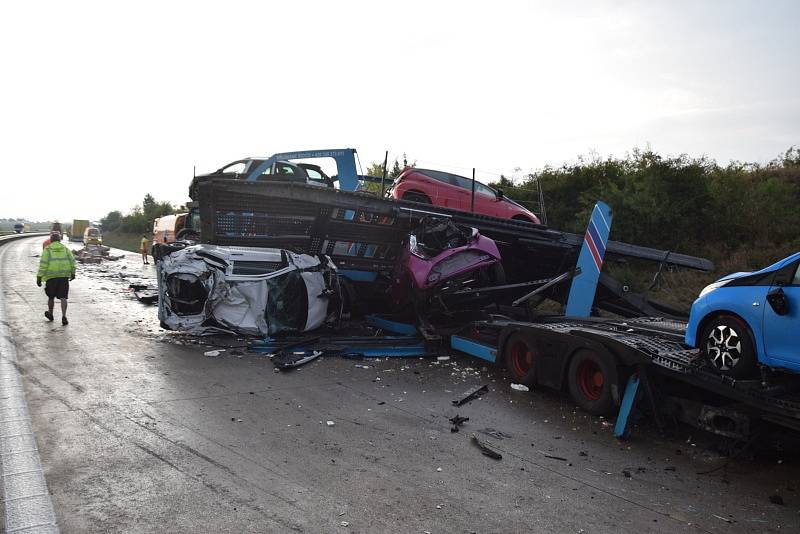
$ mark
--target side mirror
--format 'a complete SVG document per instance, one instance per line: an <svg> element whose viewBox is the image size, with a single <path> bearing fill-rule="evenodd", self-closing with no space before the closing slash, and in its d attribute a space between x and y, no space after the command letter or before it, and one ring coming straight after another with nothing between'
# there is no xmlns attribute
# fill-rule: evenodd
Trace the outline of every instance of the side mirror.
<svg viewBox="0 0 800 534"><path fill-rule="evenodd" d="M496 199L499 201L503 199L504 198L504 194L502 190L498 189L496 192Z"/></svg>
<svg viewBox="0 0 800 534"><path fill-rule="evenodd" d="M782 287L785 286L789 285L789 277L782 272L779 272L776 276L775 280L774 281L774 285Z"/></svg>
<svg viewBox="0 0 800 534"><path fill-rule="evenodd" d="M774 312L778 315L783 316L789 314L789 304L783 289L779 287L770 291L767 295L767 300Z"/></svg>

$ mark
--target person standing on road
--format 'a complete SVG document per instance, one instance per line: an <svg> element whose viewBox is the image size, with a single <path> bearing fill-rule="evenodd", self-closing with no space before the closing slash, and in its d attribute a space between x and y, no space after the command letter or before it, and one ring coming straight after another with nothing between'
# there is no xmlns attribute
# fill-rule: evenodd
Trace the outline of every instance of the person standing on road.
<svg viewBox="0 0 800 534"><path fill-rule="evenodd" d="M58 298L61 304L62 318L62 325L68 325L66 313L68 301L69 281L74 280L76 267L74 256L68 247L61 243L61 234L53 231L50 236L51 244L44 249L41 256L36 282L39 287L45 282L45 292L48 297L48 310L44 314L49 321L53 321L54 300Z"/></svg>
<svg viewBox="0 0 800 534"><path fill-rule="evenodd" d="M140 251L142 256L143 264L149 264L148 257L148 249L149 241L147 237L147 234L143 234L140 244Z"/></svg>

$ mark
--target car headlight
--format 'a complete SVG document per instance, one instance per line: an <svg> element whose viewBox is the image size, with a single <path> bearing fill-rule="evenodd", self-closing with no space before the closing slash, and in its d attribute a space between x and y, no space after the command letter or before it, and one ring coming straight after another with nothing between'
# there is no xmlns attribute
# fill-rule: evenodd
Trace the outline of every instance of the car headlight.
<svg viewBox="0 0 800 534"><path fill-rule="evenodd" d="M413 255L425 260L430 259L428 255L418 246L418 242L416 237L414 234L410 234L409 239L409 250Z"/></svg>
<svg viewBox="0 0 800 534"><path fill-rule="evenodd" d="M719 288L724 286L730 282L730 280L721 280L708 285L701 291L698 298L702 298L702 297Z"/></svg>

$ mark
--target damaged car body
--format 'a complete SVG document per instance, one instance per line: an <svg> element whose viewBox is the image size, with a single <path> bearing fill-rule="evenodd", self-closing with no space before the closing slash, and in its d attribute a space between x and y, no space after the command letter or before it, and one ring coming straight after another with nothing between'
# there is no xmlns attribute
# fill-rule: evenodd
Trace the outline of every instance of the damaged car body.
<svg viewBox="0 0 800 534"><path fill-rule="evenodd" d="M157 277L159 292L159 317L162 328L202 335L227 332L246 335L269 336L310 331L338 318L341 313L340 285L336 267L327 256L313 256L280 249L173 244L154 246L157 263Z"/></svg>

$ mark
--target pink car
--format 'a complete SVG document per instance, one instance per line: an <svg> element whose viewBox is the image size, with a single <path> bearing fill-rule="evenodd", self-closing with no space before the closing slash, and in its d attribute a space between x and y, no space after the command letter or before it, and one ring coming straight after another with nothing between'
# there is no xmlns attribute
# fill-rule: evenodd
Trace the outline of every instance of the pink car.
<svg viewBox="0 0 800 534"><path fill-rule="evenodd" d="M431 204L456 210L471 211L471 197L472 179L446 172L416 168L407 168L397 177L387 193L391 198ZM519 204L505 197L502 193L476 181L475 186L475 212L486 215L540 224L540 220L536 215Z"/></svg>

